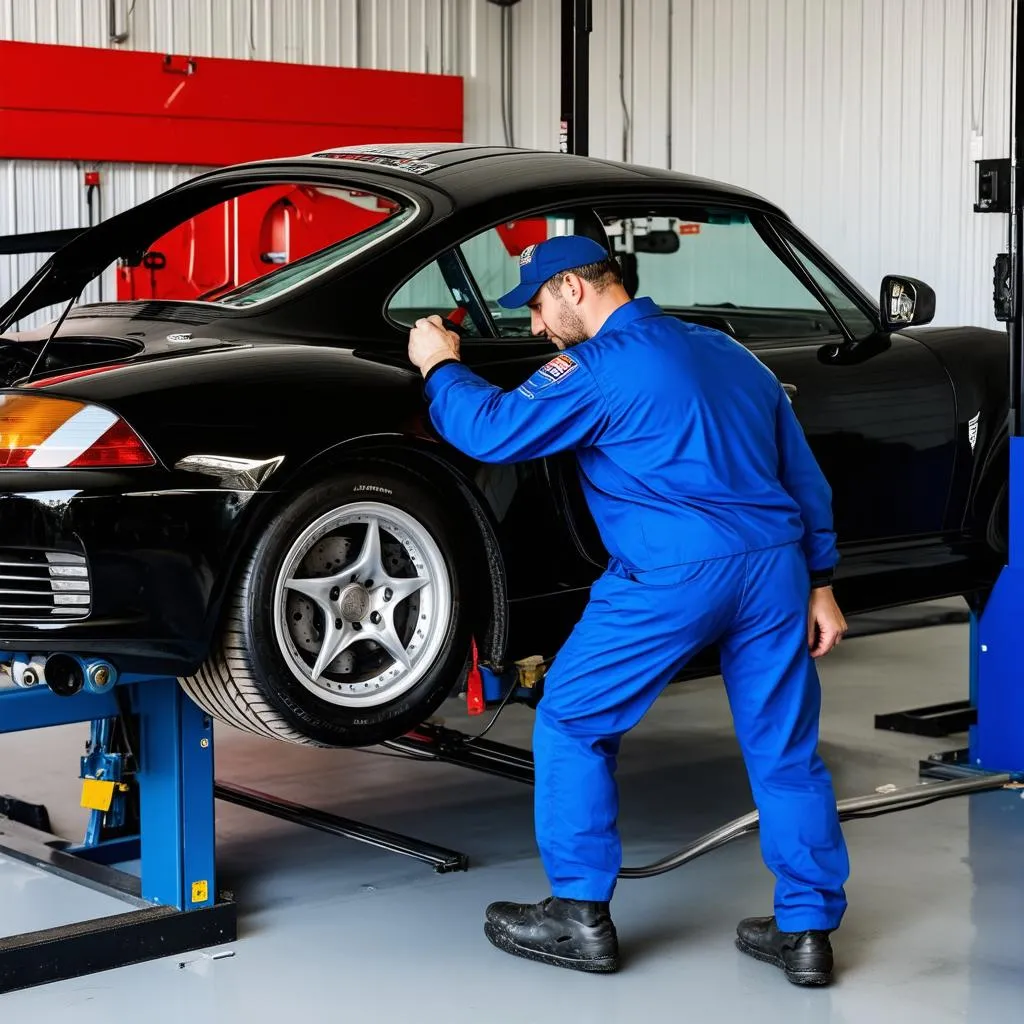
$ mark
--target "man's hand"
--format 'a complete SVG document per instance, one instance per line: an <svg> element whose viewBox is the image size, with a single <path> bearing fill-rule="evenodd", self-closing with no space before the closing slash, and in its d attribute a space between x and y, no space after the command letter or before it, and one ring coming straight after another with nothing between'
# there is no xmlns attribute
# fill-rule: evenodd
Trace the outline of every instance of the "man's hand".
<svg viewBox="0 0 1024 1024"><path fill-rule="evenodd" d="M847 631L848 625L835 600L831 586L812 589L809 605L808 622L808 644L813 658L818 658L826 654L836 646Z"/></svg>
<svg viewBox="0 0 1024 1024"><path fill-rule="evenodd" d="M460 340L457 334L444 328L442 318L436 314L427 318L420 318L410 332L408 351L410 361L419 368L424 377L434 365L446 359L460 359Z"/></svg>

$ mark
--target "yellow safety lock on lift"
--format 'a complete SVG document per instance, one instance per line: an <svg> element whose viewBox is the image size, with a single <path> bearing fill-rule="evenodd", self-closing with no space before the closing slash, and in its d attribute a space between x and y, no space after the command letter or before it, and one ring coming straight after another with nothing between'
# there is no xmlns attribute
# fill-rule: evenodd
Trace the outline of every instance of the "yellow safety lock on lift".
<svg viewBox="0 0 1024 1024"><path fill-rule="evenodd" d="M108 813L110 809L115 791L124 793L128 791L128 784L99 779L87 778L83 780L82 795L80 805L84 808Z"/></svg>

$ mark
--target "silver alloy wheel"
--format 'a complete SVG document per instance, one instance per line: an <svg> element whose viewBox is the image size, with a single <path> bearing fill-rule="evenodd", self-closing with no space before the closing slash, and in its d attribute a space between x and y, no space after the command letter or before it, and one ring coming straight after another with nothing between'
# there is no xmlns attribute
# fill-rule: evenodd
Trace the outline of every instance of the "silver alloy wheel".
<svg viewBox="0 0 1024 1024"><path fill-rule="evenodd" d="M280 650L294 676L308 690L324 701L350 707L372 707L395 699L416 685L439 653L451 621L451 584L444 558L429 531L413 515L381 502L356 502L326 513L305 529L289 548L276 578L273 598L275 634Z"/></svg>

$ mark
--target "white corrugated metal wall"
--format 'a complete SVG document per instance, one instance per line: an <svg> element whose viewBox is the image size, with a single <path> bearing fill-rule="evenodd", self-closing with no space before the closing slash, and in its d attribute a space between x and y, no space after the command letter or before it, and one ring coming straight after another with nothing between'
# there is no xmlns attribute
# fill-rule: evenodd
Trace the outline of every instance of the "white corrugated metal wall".
<svg viewBox="0 0 1024 1024"><path fill-rule="evenodd" d="M974 158L1007 156L1010 1L1006 0L594 0L595 30L591 40L591 153L718 177L758 192L780 204L872 293L884 272L900 271L927 279L939 293L936 322L992 324L991 260L1005 246L1006 216L973 214ZM107 0L0 0L0 38L181 53L462 74L466 81L466 139L556 149L559 99L559 0L523 0L507 14L486 0L116 0L116 31L129 33L124 43L111 43ZM86 224L80 165L0 161L0 234ZM161 191L197 167L105 167L105 216ZM502 43L505 16L511 22L511 125L503 124ZM0 294L6 295L39 258L0 257Z"/></svg>

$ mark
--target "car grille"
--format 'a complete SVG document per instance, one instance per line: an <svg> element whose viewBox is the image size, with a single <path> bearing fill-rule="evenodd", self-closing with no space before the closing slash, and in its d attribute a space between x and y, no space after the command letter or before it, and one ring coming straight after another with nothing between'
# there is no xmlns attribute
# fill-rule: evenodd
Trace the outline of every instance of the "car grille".
<svg viewBox="0 0 1024 1024"><path fill-rule="evenodd" d="M87 562L83 555L65 551L51 551L21 548L0 548L0 621L15 622L59 621L81 619L89 615L91 608L91 587Z"/></svg>

